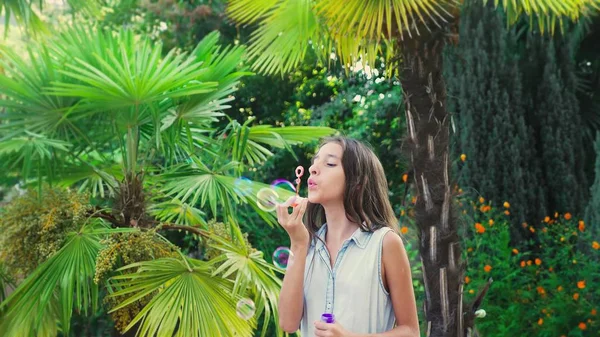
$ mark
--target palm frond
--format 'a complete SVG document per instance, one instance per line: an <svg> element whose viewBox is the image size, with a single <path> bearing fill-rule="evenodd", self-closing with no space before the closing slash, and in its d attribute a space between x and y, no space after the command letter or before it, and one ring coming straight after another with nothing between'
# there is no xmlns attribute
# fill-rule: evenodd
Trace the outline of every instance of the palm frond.
<svg viewBox="0 0 600 337"><path fill-rule="evenodd" d="M195 62L195 57L182 53L177 55L174 49L164 57L161 56L162 46L144 38L136 39L130 30L123 30L114 38L110 32L98 32L92 31L88 33L88 40L84 45L100 45L107 44L115 47L104 51L103 55L94 54L95 62L91 63L81 59L76 59L71 63L67 63L67 70L61 71L66 76L79 82L57 82L47 90L49 94L64 96L74 96L86 99L95 104L85 108L102 112L109 108L135 107L149 103L210 92L214 90L217 84L212 82L201 82L197 80L204 71L202 64ZM88 60L93 57L88 55ZM89 40L105 41L98 42Z"/></svg>
<svg viewBox="0 0 600 337"><path fill-rule="evenodd" d="M276 7L277 4L281 2L281 0L242 0L236 1L230 0L227 8L227 12L230 17L241 24L247 24L252 23L260 19Z"/></svg>
<svg viewBox="0 0 600 337"><path fill-rule="evenodd" d="M230 283L223 279L212 277L212 271L209 264L201 260L189 259L162 258L157 260L135 263L119 269L119 271L128 271L135 269L135 273L128 273L114 277L110 280L111 286L117 290L109 296L130 296L126 300L110 311L114 311L124 307L150 294L155 294L152 299L131 322L126 329L130 329L139 323L138 336L183 336L187 337L200 336L252 336L252 328L255 324L255 320L246 321L236 315L236 305L237 297L232 296Z"/></svg>
<svg viewBox="0 0 600 337"><path fill-rule="evenodd" d="M63 152L68 152L71 144L60 140L48 138L42 135L26 131L21 136L17 136L0 140L0 157L2 161L1 167L11 170L17 167L21 167L23 177L27 179L33 167L38 170L38 175L42 175L41 171L45 169L48 162L56 158L58 153Z"/></svg>
<svg viewBox="0 0 600 337"><path fill-rule="evenodd" d="M376 0L372 1L350 0L341 2L333 0L321 0L317 4L318 13L326 19L328 28L333 31L333 35L336 39L344 37L349 37L355 40L379 41L383 38L390 40L398 34L402 37L405 31L410 35L411 28L419 32L417 27L421 25L430 31L429 24L433 24L439 28L452 16L448 10L450 6L455 6L458 2L451 0L423 0L419 1L409 0Z"/></svg>
<svg viewBox="0 0 600 337"><path fill-rule="evenodd" d="M282 1L261 23L259 28L253 32L250 42L249 58L254 60L253 69L266 74L272 74L276 72L286 73L298 66L306 54L311 43L321 45L322 36L327 33L321 26L313 7L313 2L309 0L295 0L293 1ZM246 4L245 8L240 6L239 11L252 11L251 1L240 3L240 5Z"/></svg>
<svg viewBox="0 0 600 337"><path fill-rule="evenodd" d="M98 287L93 281L97 254L101 247L100 239L106 234L128 229L111 229L102 224L98 218L84 225L78 233L71 233L70 237L62 248L58 252L43 263L19 285L17 289L0 305L1 318L0 323L0 335L7 336L56 336L56 321L60 322L60 327L67 336L70 329L70 321L74 310L86 313L91 313L97 311L98 299Z"/></svg>
<svg viewBox="0 0 600 337"><path fill-rule="evenodd" d="M259 182L250 182L246 188L240 189L237 183L237 178L223 174L188 167L183 166L163 175L161 180L165 182L161 191L165 196L172 197L174 203L185 203L191 205L197 205L201 210L207 203L214 217L220 216L230 222L234 222L235 204L249 204L255 212L271 226L276 225L275 217L272 213L263 211L257 204L257 193L264 188L271 188L270 185ZM281 188L274 188L281 202L296 194L294 192Z"/></svg>
<svg viewBox="0 0 600 337"><path fill-rule="evenodd" d="M214 275L225 278L234 277L233 295L242 295L249 291L254 295L254 300L256 311L254 316L259 317L264 313L264 320L261 335L265 337L271 316L278 327L278 319L277 306L279 293L281 286L281 280L277 277L275 273L277 269L263 259L263 253L259 251L253 250L246 246L241 232L237 226L232 226L234 238L230 241L216 235L211 236L210 246L221 251L223 254L209 262L219 266L214 272ZM282 336L284 331L277 329L277 336Z"/></svg>
<svg viewBox="0 0 600 337"><path fill-rule="evenodd" d="M196 226L200 225L206 229L207 223L205 218L206 214L199 209L183 202L177 199L172 199L174 200L159 203L152 205L148 212L159 221L168 222L192 226Z"/></svg>
<svg viewBox="0 0 600 337"><path fill-rule="evenodd" d="M568 20L576 22L583 16L591 15L592 13L600 11L600 0L523 0L519 1L509 0L494 0L495 7L501 3L507 15L507 19L509 24L515 23L521 15L525 15L537 21L539 29L542 33L547 30L554 33L557 24L562 32L564 25L564 20ZM485 3L491 0L484 0Z"/></svg>

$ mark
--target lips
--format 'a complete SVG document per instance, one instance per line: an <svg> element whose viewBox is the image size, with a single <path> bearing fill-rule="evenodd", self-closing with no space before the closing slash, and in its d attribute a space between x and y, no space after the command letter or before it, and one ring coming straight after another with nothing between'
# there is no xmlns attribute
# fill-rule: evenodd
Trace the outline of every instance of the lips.
<svg viewBox="0 0 600 337"><path fill-rule="evenodd" d="M312 189L316 188L317 185L313 179L309 179L307 183L308 183L308 188L310 189Z"/></svg>

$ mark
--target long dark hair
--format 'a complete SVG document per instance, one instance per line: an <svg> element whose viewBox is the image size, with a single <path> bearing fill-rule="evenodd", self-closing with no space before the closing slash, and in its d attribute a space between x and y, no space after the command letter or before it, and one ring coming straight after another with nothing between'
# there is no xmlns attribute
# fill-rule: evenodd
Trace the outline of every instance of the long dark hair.
<svg viewBox="0 0 600 337"><path fill-rule="evenodd" d="M373 150L360 141L347 137L337 136L323 139L319 147L332 142L338 143L343 148L342 161L342 167L346 177L343 203L348 220L358 224L362 231L372 232L383 227L389 227L398 234L398 223L389 200L388 191L388 185L382 165ZM325 221L325 212L323 206L319 204L313 204L309 202L305 216L305 223L313 243L316 238L316 233Z"/></svg>

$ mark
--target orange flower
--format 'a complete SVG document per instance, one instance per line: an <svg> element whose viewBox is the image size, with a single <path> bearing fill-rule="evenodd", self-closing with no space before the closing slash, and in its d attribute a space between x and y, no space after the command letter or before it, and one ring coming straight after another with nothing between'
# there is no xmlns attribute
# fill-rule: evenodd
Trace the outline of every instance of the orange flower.
<svg viewBox="0 0 600 337"><path fill-rule="evenodd" d="M402 179L404 183L406 183L408 178L408 174L404 173L406 174L403 174Z"/></svg>
<svg viewBox="0 0 600 337"><path fill-rule="evenodd" d="M507 209L506 211L505 209L504 214L508 216L509 214L510 216L510 213Z"/></svg>
<svg viewBox="0 0 600 337"><path fill-rule="evenodd" d="M469 253L473 251L473 248L471 247L470 246L467 250Z"/></svg>
<svg viewBox="0 0 600 337"><path fill-rule="evenodd" d="M494 220L492 219L490 219L488 223L489 223L490 226L493 226L494 224Z"/></svg>
<svg viewBox="0 0 600 337"><path fill-rule="evenodd" d="M584 221L580 220L578 226L579 231L582 232L585 230L585 225Z"/></svg>
<svg viewBox="0 0 600 337"><path fill-rule="evenodd" d="M462 162L463 161L464 162L465 161L467 157L466 154L461 154L460 158Z"/></svg>
<svg viewBox="0 0 600 337"><path fill-rule="evenodd" d="M522 222L522 227L525 228L529 227L528 226L528 225L525 221L523 224Z"/></svg>
<svg viewBox="0 0 600 337"><path fill-rule="evenodd" d="M561 290L562 292L564 288L562 286L558 286L557 289L557 291L561 292Z"/></svg>
<svg viewBox="0 0 600 337"><path fill-rule="evenodd" d="M567 212L567 213L564 214L564 218L567 220L570 220L571 218L571 214Z"/></svg>
<svg viewBox="0 0 600 337"><path fill-rule="evenodd" d="M549 272L553 272L553 267L549 267L548 271L549 269Z"/></svg>
<svg viewBox="0 0 600 337"><path fill-rule="evenodd" d="M482 234L485 232L485 227L479 223L477 223L475 224L476 232Z"/></svg>
<svg viewBox="0 0 600 337"><path fill-rule="evenodd" d="M484 267L484 271L489 273L492 269L493 268L489 265L487 265Z"/></svg>
<svg viewBox="0 0 600 337"><path fill-rule="evenodd" d="M417 198L416 197L412 197L411 201L414 205L416 202Z"/></svg>
<svg viewBox="0 0 600 337"><path fill-rule="evenodd" d="M527 263L528 266L531 266L532 262L531 260L528 260Z"/></svg>
<svg viewBox="0 0 600 337"><path fill-rule="evenodd" d="M559 216L558 212L555 212L554 215L555 218L558 218L558 214Z"/></svg>
<svg viewBox="0 0 600 337"><path fill-rule="evenodd" d="M401 210L401 211L400 215L403 216L406 214L405 210Z"/></svg>
<svg viewBox="0 0 600 337"><path fill-rule="evenodd" d="M465 282L466 284L470 283L470 279L467 275L465 278Z"/></svg>
<svg viewBox="0 0 600 337"><path fill-rule="evenodd" d="M535 229L531 226L529 228L530 232L535 233Z"/></svg>
<svg viewBox="0 0 600 337"><path fill-rule="evenodd" d="M518 254L520 252L516 249L512 249L512 253L514 254Z"/></svg>
<svg viewBox="0 0 600 337"><path fill-rule="evenodd" d="M401 232L402 234L406 234L408 231L408 227L404 226L401 228Z"/></svg>
<svg viewBox="0 0 600 337"><path fill-rule="evenodd" d="M578 327L579 327L580 330L586 330L587 328L587 327L586 323L582 322L580 322Z"/></svg>
<svg viewBox="0 0 600 337"><path fill-rule="evenodd" d="M593 316L594 316L598 313L597 312L595 308L591 310L590 314Z"/></svg>
<svg viewBox="0 0 600 337"><path fill-rule="evenodd" d="M545 289L543 287L539 286L538 285L537 290L538 294L543 295L545 294Z"/></svg>
<svg viewBox="0 0 600 337"><path fill-rule="evenodd" d="M580 289L584 289L586 286L585 280L582 280L577 282L577 287Z"/></svg>
<svg viewBox="0 0 600 337"><path fill-rule="evenodd" d="M579 298L579 294L578 293L574 293L573 295L573 299L576 300L580 299Z"/></svg>
<svg viewBox="0 0 600 337"><path fill-rule="evenodd" d="M510 206L509 202L505 201L503 204L504 208L510 208Z"/></svg>
<svg viewBox="0 0 600 337"><path fill-rule="evenodd" d="M485 201L486 200L482 197L480 197L479 200L480 203L484 203Z"/></svg>
<svg viewBox="0 0 600 337"><path fill-rule="evenodd" d="M537 265L541 265L542 261L541 259L537 258L535 260L535 264Z"/></svg>
<svg viewBox="0 0 600 337"><path fill-rule="evenodd" d="M548 223L549 221L550 223L550 218L551 217L547 216L544 218L544 222Z"/></svg>
<svg viewBox="0 0 600 337"><path fill-rule="evenodd" d="M538 323L538 325L542 325L543 323L543 319L541 318L539 318Z"/></svg>
<svg viewBox="0 0 600 337"><path fill-rule="evenodd" d="M470 294L474 294L474 290L472 289L470 289L469 292Z"/></svg>
<svg viewBox="0 0 600 337"><path fill-rule="evenodd" d="M525 261L521 261L520 265L522 268L526 266L526 265Z"/></svg>
<svg viewBox="0 0 600 337"><path fill-rule="evenodd" d="M596 250L600 249L600 243L596 242L598 241L593 241L592 246L592 248Z"/></svg>

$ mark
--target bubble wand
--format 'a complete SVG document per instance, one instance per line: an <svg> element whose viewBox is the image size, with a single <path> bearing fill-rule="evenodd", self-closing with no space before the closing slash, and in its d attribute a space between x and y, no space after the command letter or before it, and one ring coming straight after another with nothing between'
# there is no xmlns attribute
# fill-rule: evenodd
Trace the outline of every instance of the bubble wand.
<svg viewBox="0 0 600 337"><path fill-rule="evenodd" d="M295 180L296 184L296 197L299 197L299 191L301 184L301 177L302 177L304 173L304 169L302 166L298 166L295 171L295 172L297 179ZM292 207L294 207L298 205L295 201L292 205Z"/></svg>

